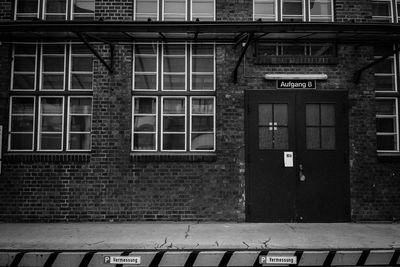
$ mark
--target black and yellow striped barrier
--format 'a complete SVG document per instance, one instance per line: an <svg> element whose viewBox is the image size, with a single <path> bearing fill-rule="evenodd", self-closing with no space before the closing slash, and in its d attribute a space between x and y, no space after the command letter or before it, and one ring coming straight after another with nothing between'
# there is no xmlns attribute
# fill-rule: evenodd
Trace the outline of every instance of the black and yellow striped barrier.
<svg viewBox="0 0 400 267"><path fill-rule="evenodd" d="M258 267L271 265L264 262L267 257L272 258L289 258L294 259L294 264L284 263L275 264L274 266L400 266L400 249L390 250L371 249L373 250L298 250L294 251L262 250L225 250L221 251L207 250L178 250L142 251L137 250L115 251L13 251L0 251L0 267L11 267L105 267L116 266L120 267L127 266L150 267L237 267L255 266ZM129 264L120 264L110 263L105 259L110 259L112 256L120 259L133 258L140 260Z"/></svg>

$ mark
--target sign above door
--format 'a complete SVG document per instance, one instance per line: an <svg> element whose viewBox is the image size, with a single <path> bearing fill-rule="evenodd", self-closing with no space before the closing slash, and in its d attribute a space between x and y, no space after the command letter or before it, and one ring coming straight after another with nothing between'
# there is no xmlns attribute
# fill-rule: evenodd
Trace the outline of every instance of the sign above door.
<svg viewBox="0 0 400 267"><path fill-rule="evenodd" d="M314 80L277 80L277 89L316 89L316 81Z"/></svg>

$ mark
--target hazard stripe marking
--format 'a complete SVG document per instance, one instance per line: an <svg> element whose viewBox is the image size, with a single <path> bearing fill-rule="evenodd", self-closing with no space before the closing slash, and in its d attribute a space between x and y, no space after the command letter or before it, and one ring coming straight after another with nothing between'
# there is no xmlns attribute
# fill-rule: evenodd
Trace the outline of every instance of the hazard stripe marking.
<svg viewBox="0 0 400 267"><path fill-rule="evenodd" d="M221 260L218 266L219 267L226 267L229 261L233 254L233 251L226 251Z"/></svg>
<svg viewBox="0 0 400 267"><path fill-rule="evenodd" d="M365 265L386 265L390 264L390 262L393 256L394 252L395 251L384 250L380 251L376 251L372 250L369 255L365 263Z"/></svg>
<svg viewBox="0 0 400 267"><path fill-rule="evenodd" d="M327 251L304 251L302 256L301 259L298 260L298 265L301 266L325 266L324 263L328 256L329 252ZM333 253L332 260L333 260L334 255Z"/></svg>
<svg viewBox="0 0 400 267"><path fill-rule="evenodd" d="M18 267L19 264L23 257L25 253L23 252L21 252L17 254L10 265L10 267Z"/></svg>
<svg viewBox="0 0 400 267"><path fill-rule="evenodd" d="M261 251L258 256L255 260L253 264L253 267L260 267L263 265L259 263L259 260L260 256L267 256L269 252L270 251Z"/></svg>
<svg viewBox="0 0 400 267"><path fill-rule="evenodd" d="M43 266L44 267L52 267L52 266L54 263L59 253L57 252L53 252L55 253L51 253L50 255Z"/></svg>
<svg viewBox="0 0 400 267"><path fill-rule="evenodd" d="M177 267L184 266L187 261L189 256L191 252L187 251L183 251L181 252L166 252L163 256L158 266L161 267L172 267L170 266Z"/></svg>
<svg viewBox="0 0 400 267"><path fill-rule="evenodd" d="M194 263L195 262L197 257L199 253L198 251L195 251L191 252L184 266L185 267L192 267Z"/></svg>
<svg viewBox="0 0 400 267"><path fill-rule="evenodd" d="M394 253L390 262L389 265L393 266L396 265L400 265L400 250L396 250Z"/></svg>
<svg viewBox="0 0 400 267"><path fill-rule="evenodd" d="M331 265L339 266L352 265L356 265L358 262L362 254L362 251L337 251Z"/></svg>
<svg viewBox="0 0 400 267"><path fill-rule="evenodd" d="M194 267L211 266L217 266L218 264L221 260L225 252L221 251L204 251L199 253L196 259L196 260L193 265Z"/></svg>
<svg viewBox="0 0 400 267"><path fill-rule="evenodd" d="M58 254L57 258L56 258L54 263L53 263L52 267L77 267L81 263L83 259L86 254L85 252L63 252L59 254Z"/></svg>
<svg viewBox="0 0 400 267"><path fill-rule="evenodd" d="M49 257L51 253L52 252L37 252L33 253L31 252L29 253L25 253L18 265L20 267L32 267L43 266Z"/></svg>
<svg viewBox="0 0 400 267"><path fill-rule="evenodd" d="M0 252L0 266L10 266L12 262L18 253L16 252Z"/></svg>
<svg viewBox="0 0 400 267"><path fill-rule="evenodd" d="M362 266L365 265L366 260L367 260L370 253L370 251L368 250L364 250L361 255L356 265L358 266Z"/></svg>
<svg viewBox="0 0 400 267"><path fill-rule="evenodd" d="M153 259L149 265L149 267L158 267L159 264L162 259L163 255L164 255L164 251L161 251L159 252L155 255Z"/></svg>
<svg viewBox="0 0 400 267"><path fill-rule="evenodd" d="M251 264L257 260L258 260L259 251L237 251L235 252L234 252L228 264L228 266L252 266Z"/></svg>
<svg viewBox="0 0 400 267"><path fill-rule="evenodd" d="M331 266L334 259L336 255L336 252L334 251L329 251L329 252L326 258L323 263L323 265L324 267L329 266Z"/></svg>
<svg viewBox="0 0 400 267"><path fill-rule="evenodd" d="M128 255L131 256L137 256L141 258L141 262L140 265L136 265L134 266L141 267L146 267L150 266L151 263L155 257L158 252L157 251L153 251L151 252L132 252Z"/></svg>
<svg viewBox="0 0 400 267"><path fill-rule="evenodd" d="M86 254L85 255L82 260L79 266L80 267L87 267L89 264L91 260L94 255L94 252L90 252Z"/></svg>

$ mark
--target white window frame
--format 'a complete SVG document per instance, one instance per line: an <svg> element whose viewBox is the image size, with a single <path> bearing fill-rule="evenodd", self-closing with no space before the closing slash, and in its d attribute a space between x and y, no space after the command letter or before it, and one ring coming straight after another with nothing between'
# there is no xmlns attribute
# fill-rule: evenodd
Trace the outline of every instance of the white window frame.
<svg viewBox="0 0 400 267"><path fill-rule="evenodd" d="M72 47L73 45L77 45L77 43L69 43L69 60L68 79L68 90L71 91L85 91L89 92L93 91L94 75L94 68L93 64L94 64L93 58L93 54L87 53L89 54L72 54ZM92 76L92 88L90 89L73 89L72 86L72 75L73 73L82 74L91 74ZM91 57L92 59L92 71L72 71L72 58L75 57L82 57L86 58L87 57ZM64 63L64 67L65 69L65 64L67 63Z"/></svg>
<svg viewBox="0 0 400 267"><path fill-rule="evenodd" d="M191 43L190 46L190 58L189 62L190 70L190 91L197 92L214 92L216 87L216 59L215 52L216 54L215 44L213 43L200 43L202 44ZM212 74L213 76L213 89L201 90L203 89L193 89L193 75L195 74L203 74L208 75ZM193 60L194 56L199 58L203 57L205 58L213 56L213 72L193 72ZM213 54L211 55L194 55L193 52L193 46L196 45L212 45L213 47Z"/></svg>
<svg viewBox="0 0 400 267"><path fill-rule="evenodd" d="M27 95L21 96L23 95L19 96L11 96L10 98L9 115L8 136L8 151L13 152L15 151L20 152L30 152L35 150L35 141L34 143L35 137L35 132L36 112L36 97ZM11 126L12 124L12 117L16 115L12 115L13 98L14 100L16 98L32 98L33 100L33 114L19 114L16 116L32 116L33 118L33 125L32 132L12 132ZM30 133L32 134L32 149L12 149L11 146L11 135L14 133L19 134L19 133L23 134Z"/></svg>
<svg viewBox="0 0 400 267"><path fill-rule="evenodd" d="M256 18L256 12L255 7L256 2L271 2L268 0L253 0L253 20L256 20L261 19L263 21L278 21L278 0L272 0L274 1L275 11L274 17L276 17L272 20L270 20L269 17L265 16L257 16ZM257 14L258 15L263 15L261 14Z"/></svg>
<svg viewBox="0 0 400 267"><path fill-rule="evenodd" d="M186 42L184 43L175 43L161 44L161 91L170 92L186 92L188 87L187 82L188 84L187 77L188 73L187 69L188 69L187 65L187 61L188 53L187 43ZM183 45L185 49L184 60L185 71L184 72L185 88L182 90L172 90L164 89L164 74L175 75L181 75L184 73L180 72L164 72L164 59L165 55L164 54L164 49L165 45ZM167 55L166 57L182 57L182 55Z"/></svg>
<svg viewBox="0 0 400 267"><path fill-rule="evenodd" d="M62 74L63 76L63 88L61 89L43 89L43 74L48 73L43 71L43 57L44 55L49 56L56 56L61 57L61 54L45 54L43 53L43 49L44 45L51 44L55 44L53 43L42 43L40 46L40 64L39 83L39 91L59 92L64 91L65 91L66 73L66 43L63 44L64 48L64 52L63 56L64 60L64 65L63 72L50 72L50 73L59 75ZM55 43L58 44L60 43Z"/></svg>
<svg viewBox="0 0 400 267"><path fill-rule="evenodd" d="M189 102L190 100L190 125L189 144L190 152L200 152L198 153L205 152L215 152L216 150L216 100L215 96L191 96ZM213 115L212 113L213 119L213 133L212 131L213 137L213 149L211 150L200 150L192 149L192 134L201 133L212 133L210 132L194 132L192 126L192 122L193 116L211 116L211 114L193 114L192 103L193 105L193 99L212 99L213 101Z"/></svg>
<svg viewBox="0 0 400 267"><path fill-rule="evenodd" d="M399 11L400 4L400 0L395 0L394 6L395 10L393 10L393 14L397 14L396 15L395 21L398 22L400 22L400 13L399 15L400 11L399 13L400 9Z"/></svg>
<svg viewBox="0 0 400 267"><path fill-rule="evenodd" d="M389 23L393 23L394 22L394 18L393 1L391 0L372 0L371 3L372 5L372 2L385 2L389 3L390 11L390 15L388 17L384 16L372 16L372 21L382 22L386 22L383 19L387 18L390 19Z"/></svg>
<svg viewBox="0 0 400 267"><path fill-rule="evenodd" d="M393 72L392 74L386 73L374 73L374 76L387 77L393 77L394 81L393 87L394 85L394 90L385 91L379 90L374 90L378 93L396 93L398 90L397 85L398 87L397 80L397 65L396 63L398 59L397 58L397 54L395 54L387 58L392 60L393 68ZM383 56L378 56L374 55L374 60L384 57ZM392 49L395 50L395 48L393 45Z"/></svg>
<svg viewBox="0 0 400 267"><path fill-rule="evenodd" d="M306 5L305 1L307 0L301 0L302 4L302 22L306 21ZM283 0L280 0L280 20L283 21L284 21L283 16L284 18L283 9ZM285 15L286 19L286 21L291 19L292 16L294 20L295 19L300 17L300 15L289 15L289 18L288 15Z"/></svg>
<svg viewBox="0 0 400 267"><path fill-rule="evenodd" d="M37 12L35 13L18 13L17 11L18 5L18 1L20 0L15 0L14 7L14 20L17 20L19 18L30 18L34 17L39 18L40 4L40 0L36 0L37 2Z"/></svg>
<svg viewBox="0 0 400 267"><path fill-rule="evenodd" d="M374 99L379 100L394 100L395 102L395 114L393 115L380 115L376 114L376 119L383 118L394 118L396 123L396 128L394 133L393 134L389 133L382 133L376 132L377 137L378 136L395 136L396 144L396 149L394 150L377 150L378 153L387 153L400 152L399 147L399 119L398 102L398 98L396 97L377 97Z"/></svg>
<svg viewBox="0 0 400 267"><path fill-rule="evenodd" d="M134 0L134 9L133 20L137 21L137 0ZM156 15L157 19L156 19L158 22L160 15L159 17L160 9L159 11L160 0L156 0L157 4L157 11ZM141 14L151 14L149 13L138 13ZM145 20L139 20L142 21L146 21L147 19Z"/></svg>
<svg viewBox="0 0 400 267"><path fill-rule="evenodd" d="M26 90L27 89L14 89L14 75L15 73L22 74L32 74L32 72L16 72L14 69L14 64L16 55L15 52L15 45L13 46L12 51L11 73L10 90L13 91L18 91L29 92L36 91L37 75L37 62L38 58L37 55L38 49L38 45L35 43L14 43L17 44L24 44L35 45L35 53L34 55L28 54L17 54L17 58L18 56L29 57L34 57L35 59L35 69L33 74L34 76L34 87L35 88Z"/></svg>
<svg viewBox="0 0 400 267"><path fill-rule="evenodd" d="M313 22L312 18L327 18L327 16L323 15L316 15L312 16L311 13L311 0L307 0L308 2L308 16L307 21ZM330 18L330 22L334 22L334 5L333 0L325 0L330 2L331 10Z"/></svg>
<svg viewBox="0 0 400 267"><path fill-rule="evenodd" d="M184 16L184 20L169 19L166 21L187 21L188 16L187 7L188 9L187 4L187 0L184 0L185 7L184 9L185 11ZM162 11L161 18L162 16L162 21L165 21L165 1L167 0L162 0ZM169 15L173 14L171 15L181 15L181 13L168 13Z"/></svg>
<svg viewBox="0 0 400 267"><path fill-rule="evenodd" d="M67 0L67 4L68 6L68 1L70 1L70 9L71 11L69 17L70 20L74 20L75 19L75 15L77 14L82 15L92 16L94 21L95 17L95 11L92 13L78 13L74 12L74 4L75 0Z"/></svg>
<svg viewBox="0 0 400 267"><path fill-rule="evenodd" d="M65 0L66 2L65 10L65 14L63 13L47 13L46 10L46 5L48 1L52 1L50 0L41 0L43 1L42 12L44 21L45 20L47 20L46 16L60 16L64 14L64 20L68 20L68 2L72 0ZM52 19L51 21L53 21ZM60 21L62 21L61 19Z"/></svg>
<svg viewBox="0 0 400 267"><path fill-rule="evenodd" d="M211 16L207 16L203 14L201 15L203 16L198 16L194 18L193 15L193 2L197 0L189 0L191 1L190 10L190 20L193 21L199 18L200 21L204 21L200 18L207 18ZM215 21L216 15L216 1L214 0L202 0L205 1L212 2L213 4L213 8L212 21Z"/></svg>
<svg viewBox="0 0 400 267"><path fill-rule="evenodd" d="M160 116L161 120L160 137L161 141L160 151L165 152L186 152L187 150L187 115L188 117L187 108L187 97L185 96L161 96L161 112ZM184 133L180 132L164 132L163 125L163 120L164 116L170 116L183 117L184 114L185 128ZM184 149L180 150L166 150L163 148L164 140L163 141L164 133L169 134L184 134L184 145L185 143ZM164 103L164 99L183 99L184 101L185 107L183 115L181 114L164 114L164 110L163 106Z"/></svg>
<svg viewBox="0 0 400 267"><path fill-rule="evenodd" d="M67 128L66 147L66 151L73 151L77 152L84 151L91 151L92 145L92 132L93 112L93 97L91 96L70 96L68 97L67 116ZM87 132L83 132L71 131L71 100L71 99L76 98L80 99L84 98L92 100L91 101L91 113L89 114L80 114L76 113L72 114L72 116L89 116L90 118L90 130L92 131ZM69 140L70 138L70 134L89 134L89 149L70 149L70 145Z"/></svg>
<svg viewBox="0 0 400 267"><path fill-rule="evenodd" d="M133 48L132 67L133 72L132 79L132 90L135 91L149 92L149 91L153 92L158 91L159 77L159 44L160 43L157 42L153 43L137 43L133 44ZM136 72L135 67L136 57L137 55L135 52L135 46L136 44L141 45L155 45L156 47L156 72ZM156 75L156 88L154 89L149 89L135 88L135 81L136 73L143 74L149 74ZM154 54L137 54L139 55L143 56L144 55L148 57L153 56L154 58Z"/></svg>
<svg viewBox="0 0 400 267"><path fill-rule="evenodd" d="M38 122L37 143L37 151L45 151L49 152L56 151L63 151L64 145L64 128L65 98L64 96L57 96L51 95L53 96L39 96L38 111ZM42 116L41 107L42 103L41 102L42 98L61 98L62 102L61 106L62 114L45 114L45 116L62 116L61 142L61 146L60 149L41 149L41 137L40 139L41 134L53 134L53 132L42 132L41 127Z"/></svg>
<svg viewBox="0 0 400 267"><path fill-rule="evenodd" d="M158 125L159 117L158 102L159 98L156 96L132 96L132 118L131 125L132 123L131 132L131 151L138 152L154 152L158 151L158 146L159 132ZM136 132L135 133L134 126L134 122L135 116L147 116L151 117L155 116L156 123L155 128L155 132L139 132L140 135L140 133L149 134L154 134L155 136L155 149L153 150L149 150L135 149L134 146L134 136ZM134 113L135 109L135 99L139 99L137 98L148 98L155 99L156 110L155 114L136 114Z"/></svg>

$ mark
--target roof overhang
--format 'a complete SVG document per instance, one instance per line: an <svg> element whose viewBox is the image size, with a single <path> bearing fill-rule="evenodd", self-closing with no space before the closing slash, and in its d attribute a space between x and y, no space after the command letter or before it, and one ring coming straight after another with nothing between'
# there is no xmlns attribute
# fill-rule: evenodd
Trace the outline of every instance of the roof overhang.
<svg viewBox="0 0 400 267"><path fill-rule="evenodd" d="M1 21L0 26L0 42L53 41L78 40L77 33L84 33L92 40L106 40L110 42L155 41L190 41L213 42L237 42L243 39L244 34L253 33L255 40L269 42L297 42L301 41L310 42L365 43L388 42L396 42L400 40L400 25L385 23L380 24L354 23L327 23L305 22L298 23L288 22L262 22L258 21L236 22L217 21L209 22L148 22L98 21Z"/></svg>

